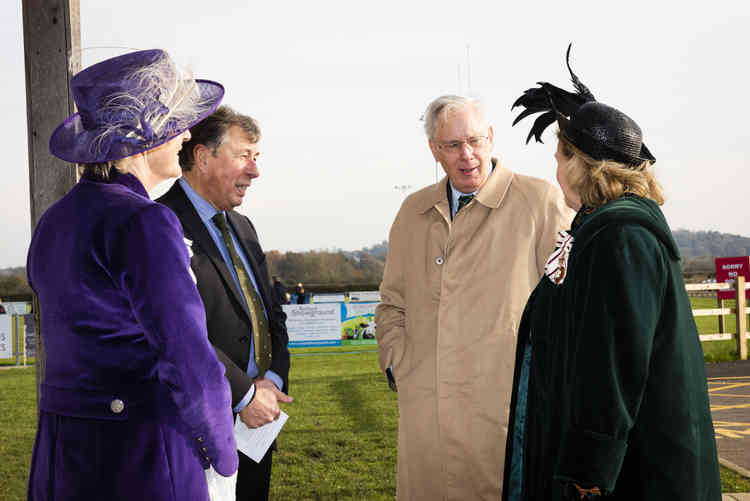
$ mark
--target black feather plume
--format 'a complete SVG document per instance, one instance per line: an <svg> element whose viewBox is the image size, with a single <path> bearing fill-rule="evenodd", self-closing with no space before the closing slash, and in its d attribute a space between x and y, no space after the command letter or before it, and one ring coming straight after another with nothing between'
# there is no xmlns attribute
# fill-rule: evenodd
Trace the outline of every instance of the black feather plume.
<svg viewBox="0 0 750 501"><path fill-rule="evenodd" d="M514 119L513 126L524 118L537 113L543 113L535 121L527 138L526 143L533 137L542 144L541 136L544 130L555 121L559 115L569 117L584 103L595 100L594 96L585 85L581 83L570 67L569 58L572 42L568 48L566 55L566 61L576 93L569 92L546 82L537 82L539 87L526 90L513 104L511 110L517 106L522 106L526 109Z"/></svg>
<svg viewBox="0 0 750 501"><path fill-rule="evenodd" d="M596 100L592 93L590 91L578 78L573 72L569 62L571 47L572 49L572 43L570 43L567 50L566 55L566 64L570 73L573 84L577 91L581 96L585 98L585 102L594 101Z"/></svg>
<svg viewBox="0 0 750 501"><path fill-rule="evenodd" d="M528 136L527 135L526 143L527 145L532 136L534 136L537 142L542 143L541 135L546 128L557 120L557 115L554 111L550 111L541 115L536 119Z"/></svg>

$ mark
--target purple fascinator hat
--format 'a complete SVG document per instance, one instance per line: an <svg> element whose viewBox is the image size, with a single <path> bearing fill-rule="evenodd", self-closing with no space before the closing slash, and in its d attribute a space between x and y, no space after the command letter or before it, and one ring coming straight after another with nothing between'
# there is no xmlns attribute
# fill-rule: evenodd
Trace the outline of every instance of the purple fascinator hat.
<svg viewBox="0 0 750 501"><path fill-rule="evenodd" d="M165 51L155 49L134 52L102 61L85 69L74 76L70 84L73 98L79 111L68 118L56 128L50 139L50 151L55 156L69 162L83 164L111 162L152 149L177 136L212 113L219 106L225 91L221 84L207 80L196 80L176 65Z"/></svg>

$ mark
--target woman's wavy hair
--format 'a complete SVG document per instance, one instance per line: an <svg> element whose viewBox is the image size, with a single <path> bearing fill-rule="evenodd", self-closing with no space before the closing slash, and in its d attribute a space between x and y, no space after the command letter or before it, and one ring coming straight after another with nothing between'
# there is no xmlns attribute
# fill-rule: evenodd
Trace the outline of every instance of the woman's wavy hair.
<svg viewBox="0 0 750 501"><path fill-rule="evenodd" d="M660 205L664 204L664 197L662 188L651 171L651 162L647 161L635 166L631 166L610 160L595 160L574 146L559 130L557 136L560 142L562 154L568 159L566 174L568 183L571 189L579 195L583 205L589 207L598 207L627 193L650 199Z"/></svg>

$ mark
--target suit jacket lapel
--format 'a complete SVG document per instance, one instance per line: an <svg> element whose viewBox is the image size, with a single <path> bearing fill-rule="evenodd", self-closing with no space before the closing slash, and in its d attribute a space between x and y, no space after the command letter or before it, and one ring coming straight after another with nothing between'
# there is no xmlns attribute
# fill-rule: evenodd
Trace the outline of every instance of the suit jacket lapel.
<svg viewBox="0 0 750 501"><path fill-rule="evenodd" d="M172 187L166 195L170 198L175 211L182 224L185 237L193 241L208 257L225 283L226 287L230 290L249 318L246 302L242 296L227 265L209 232L196 210L180 186L176 181Z"/></svg>

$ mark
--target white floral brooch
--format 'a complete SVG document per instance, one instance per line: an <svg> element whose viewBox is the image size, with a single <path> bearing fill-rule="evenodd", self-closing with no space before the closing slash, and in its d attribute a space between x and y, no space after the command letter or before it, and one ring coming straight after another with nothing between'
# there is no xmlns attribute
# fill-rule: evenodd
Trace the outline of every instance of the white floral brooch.
<svg viewBox="0 0 750 501"><path fill-rule="evenodd" d="M192 244L193 244L192 240L183 237L184 242L187 248L190 260L194 255L194 254L192 250ZM191 277L195 284L197 284L197 278L194 273L190 266L188 266L188 271Z"/></svg>
<svg viewBox="0 0 750 501"><path fill-rule="evenodd" d="M556 248L547 261L545 265L545 275L556 285L562 284L566 275L568 267L568 261L574 239L573 236L565 231L560 231L558 235L556 243Z"/></svg>

